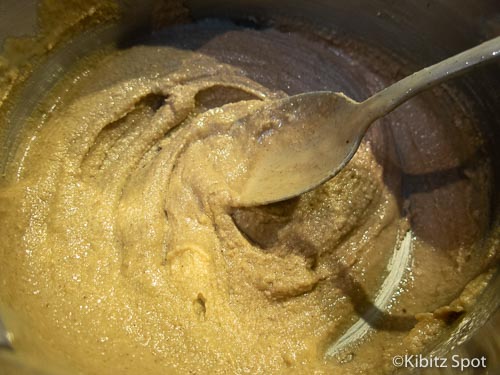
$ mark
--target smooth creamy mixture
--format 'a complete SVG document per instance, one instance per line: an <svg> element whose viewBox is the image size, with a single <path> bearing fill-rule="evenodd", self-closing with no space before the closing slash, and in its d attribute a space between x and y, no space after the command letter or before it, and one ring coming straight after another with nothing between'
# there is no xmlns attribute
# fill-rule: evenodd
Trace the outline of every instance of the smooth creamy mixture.
<svg viewBox="0 0 500 375"><path fill-rule="evenodd" d="M300 198L264 207L234 208L238 187L251 161L246 133L251 131L241 119L267 100L311 89L338 89L332 70L352 67L354 57L323 42L295 33L203 25L185 27L157 38L164 41L103 54L82 64L53 90L31 120L37 127L24 133L14 159L9 164L0 186L0 296L2 316L13 335L13 348L28 361L56 369L70 368L72 374L138 374L333 373L390 373L392 355L421 352L467 309L485 282L482 278L462 292L468 281L482 272L493 255L486 249L473 251L471 241L446 248L414 235L413 259L398 293L366 338L338 357L325 358L325 351L370 308L387 272L387 261L410 226L398 195L391 189L399 179L379 153L385 141L375 129L351 162L336 178ZM400 117L415 113L431 123L440 121L415 100ZM370 69L364 82L369 91L385 83ZM186 47L183 40L197 40L198 50ZM173 35L183 35L179 42L172 42Z"/></svg>

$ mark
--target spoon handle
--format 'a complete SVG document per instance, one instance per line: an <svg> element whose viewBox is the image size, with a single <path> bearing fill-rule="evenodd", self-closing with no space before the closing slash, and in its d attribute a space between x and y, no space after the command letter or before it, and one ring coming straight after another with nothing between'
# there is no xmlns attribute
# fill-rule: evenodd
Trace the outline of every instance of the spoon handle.
<svg viewBox="0 0 500 375"><path fill-rule="evenodd" d="M462 74L473 67L494 59L500 57L500 36L499 36L451 57L431 66L425 68L405 78L382 90L361 103L363 115L368 116L372 122L394 109L418 93L442 82Z"/></svg>

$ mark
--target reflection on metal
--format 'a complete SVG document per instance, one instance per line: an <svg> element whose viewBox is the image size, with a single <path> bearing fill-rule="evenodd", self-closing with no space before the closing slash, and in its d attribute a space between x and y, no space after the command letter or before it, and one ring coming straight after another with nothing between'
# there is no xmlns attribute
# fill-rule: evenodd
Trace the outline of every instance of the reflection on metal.
<svg viewBox="0 0 500 375"><path fill-rule="evenodd" d="M412 246L412 233L410 229L404 236L403 240L395 248L392 256L387 265L387 270L388 274L379 290L378 294L373 302L372 308L368 311L335 342L330 346L326 352L327 357L335 356L352 344L358 342L369 333L377 320L381 318L381 314L388 310L402 288L404 281L404 277L410 263Z"/></svg>
<svg viewBox="0 0 500 375"><path fill-rule="evenodd" d="M0 349L11 349L11 342L9 333L6 330L1 319L0 320Z"/></svg>

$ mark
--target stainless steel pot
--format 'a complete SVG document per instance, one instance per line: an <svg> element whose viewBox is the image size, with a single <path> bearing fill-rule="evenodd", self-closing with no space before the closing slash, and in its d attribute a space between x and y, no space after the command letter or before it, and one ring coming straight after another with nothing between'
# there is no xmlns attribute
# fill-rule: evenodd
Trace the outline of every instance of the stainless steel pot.
<svg viewBox="0 0 500 375"><path fill-rule="evenodd" d="M500 34L500 3L496 0L412 0L404 1L382 0L273 0L186 0L184 4L194 19L209 17L225 17L247 21L280 17L293 19L357 38L379 47L407 62L408 71L413 71L465 49L484 40ZM1 136L2 150L0 166L7 160L11 148L15 146L13 138L36 101L37 95L42 95L51 78L51 73L63 70L84 54L108 41L119 40L123 41L148 29L156 1L121 1L123 13L119 21L120 27L108 33L96 34L95 40L78 43L77 36L71 53L58 56L56 50L51 57L51 66L43 65L42 71L36 69L24 89L31 93L21 108L15 108L1 125L9 129ZM494 176L490 187L492 191L488 219L492 230L486 236L494 236L500 222L500 111L500 65L496 63L456 80L453 84L467 99L478 118L474 136L482 140L484 149L479 157L490 161ZM499 303L500 278L498 272L474 308L443 344L434 349L434 355L448 353L457 345L464 342L498 309ZM36 18L37 0L1 0L0 5L0 46L6 38L37 34ZM0 348L3 353L0 357L0 371L33 373L30 368L16 362L14 353ZM499 330L498 325L492 325L480 335L498 336ZM411 180L404 184L400 194L411 194L415 181ZM449 146L459 154L463 145L450 137ZM497 362L500 354L496 343ZM0 324L0 338L4 329Z"/></svg>

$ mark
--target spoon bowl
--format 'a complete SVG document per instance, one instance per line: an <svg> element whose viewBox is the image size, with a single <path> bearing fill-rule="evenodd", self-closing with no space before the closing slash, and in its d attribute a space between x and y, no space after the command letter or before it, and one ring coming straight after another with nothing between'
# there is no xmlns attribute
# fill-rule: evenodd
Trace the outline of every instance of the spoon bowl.
<svg viewBox="0 0 500 375"><path fill-rule="evenodd" d="M357 118L360 104L341 93L325 92L310 92L275 101L253 116L267 120L270 124L257 139L257 151L253 158L251 175L240 194L240 204L249 206L287 199L315 188L338 173L356 152L361 140L359 129L362 125ZM347 121L351 126L342 126Z"/></svg>

